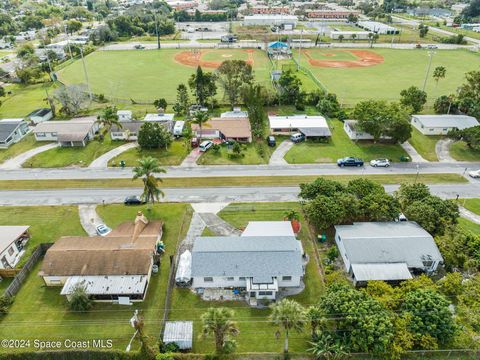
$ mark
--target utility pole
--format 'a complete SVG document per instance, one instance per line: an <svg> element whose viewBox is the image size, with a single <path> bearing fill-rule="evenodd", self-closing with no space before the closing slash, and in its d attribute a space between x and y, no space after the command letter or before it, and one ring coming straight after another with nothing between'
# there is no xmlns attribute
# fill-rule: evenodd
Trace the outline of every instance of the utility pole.
<svg viewBox="0 0 480 360"><path fill-rule="evenodd" d="M70 44L69 37L67 29L67 25L65 24L64 23L64 27L67 38L67 43L69 50L70 58L73 59L73 56Z"/></svg>
<svg viewBox="0 0 480 360"><path fill-rule="evenodd" d="M303 28L301 31L301 35L299 47L298 52L298 58L297 71L298 71L300 67L301 51L301 50L303 46Z"/></svg>
<svg viewBox="0 0 480 360"><path fill-rule="evenodd" d="M159 32L158 23L157 13L155 13L155 24L157 39L157 48L160 49L161 49L160 38Z"/></svg>
<svg viewBox="0 0 480 360"><path fill-rule="evenodd" d="M80 47L80 51L82 62L84 73L85 78L87 85L90 101L94 100L93 99L93 98L90 86L88 75L84 58L83 53L83 49L84 48Z"/></svg>
<svg viewBox="0 0 480 360"><path fill-rule="evenodd" d="M429 61L423 85L422 91L425 91L426 86L428 77L431 67L433 57L435 54L435 52L433 51L429 51L428 53L429 57Z"/></svg>

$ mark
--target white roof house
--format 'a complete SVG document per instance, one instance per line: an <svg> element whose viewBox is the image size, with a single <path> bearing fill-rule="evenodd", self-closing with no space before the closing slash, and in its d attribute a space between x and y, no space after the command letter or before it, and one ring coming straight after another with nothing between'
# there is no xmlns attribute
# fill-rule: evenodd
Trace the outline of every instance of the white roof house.
<svg viewBox="0 0 480 360"><path fill-rule="evenodd" d="M302 133L307 137L330 137L331 133L326 120L323 116L318 115L314 116L300 115L294 115L290 116L269 116L270 129L272 134L288 134L294 131L298 131Z"/></svg>
<svg viewBox="0 0 480 360"><path fill-rule="evenodd" d="M118 118L120 122L127 121L131 121L132 119L132 111L130 110L118 110L117 113Z"/></svg>
<svg viewBox="0 0 480 360"><path fill-rule="evenodd" d="M396 281L412 278L411 271L421 271L429 273L436 271L439 264L443 262L443 258L432 236L415 222L408 221L406 222L361 222L350 225L339 225L335 226L336 231L335 240L344 262L346 271L350 273L355 283L373 280Z"/></svg>
<svg viewBox="0 0 480 360"><path fill-rule="evenodd" d="M468 128L480 125L476 118L465 115L412 115L411 122L419 131L425 135L446 135L450 131L456 129L462 130Z"/></svg>
<svg viewBox="0 0 480 360"><path fill-rule="evenodd" d="M144 121L151 122L156 122L173 121L174 117L174 114L166 113L158 113L154 114L146 114L144 118Z"/></svg>
<svg viewBox="0 0 480 360"><path fill-rule="evenodd" d="M104 275L100 276L70 276L66 281L62 289L60 294L68 297L73 291L78 284L85 288L87 294L93 296L111 296L115 295L120 296L128 296L143 295L145 291L148 281L148 276L144 275L107 276Z"/></svg>
<svg viewBox="0 0 480 360"><path fill-rule="evenodd" d="M290 221L250 221L241 235L242 237L249 236L290 236L295 237L295 235Z"/></svg>
<svg viewBox="0 0 480 360"><path fill-rule="evenodd" d="M220 117L223 118L235 118L242 117L240 118L247 117L248 117L248 113L247 111L243 111L239 108L234 108L233 111L229 111L221 113Z"/></svg>
<svg viewBox="0 0 480 360"><path fill-rule="evenodd" d="M163 338L163 344L176 343L181 350L192 349L193 331L193 321L166 321Z"/></svg>

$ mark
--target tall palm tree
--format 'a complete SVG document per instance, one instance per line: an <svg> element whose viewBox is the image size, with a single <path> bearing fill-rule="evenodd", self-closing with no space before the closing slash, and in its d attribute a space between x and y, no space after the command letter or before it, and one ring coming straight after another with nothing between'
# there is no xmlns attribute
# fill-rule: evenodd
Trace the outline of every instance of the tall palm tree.
<svg viewBox="0 0 480 360"><path fill-rule="evenodd" d="M312 335L312 339L314 338L317 331L318 330L325 324L326 320L323 311L317 306L310 306L306 309L305 313L305 317L310 323Z"/></svg>
<svg viewBox="0 0 480 360"><path fill-rule="evenodd" d="M279 302L271 306L272 312L270 316L270 320L280 327L284 328L285 334L284 352L288 354L288 338L290 330L301 331L305 323L305 313L304 309L300 304L293 300L284 299Z"/></svg>
<svg viewBox="0 0 480 360"><path fill-rule="evenodd" d="M438 86L438 84L439 80L445 78L446 74L446 68L443 66L439 66L435 68L433 74L433 78L434 78L436 82L436 86Z"/></svg>
<svg viewBox="0 0 480 360"><path fill-rule="evenodd" d="M146 157L139 160L139 165L133 169L133 180L140 178L142 178L144 185L144 190L141 197L146 203L150 203L154 204L156 199L158 201L160 196L164 197L164 193L159 189L159 185L162 181L162 179L155 176L155 173L167 173L164 169L160 167L156 158L150 157Z"/></svg>
<svg viewBox="0 0 480 360"><path fill-rule="evenodd" d="M209 119L209 114L206 112L200 111L196 111L193 119L192 122L193 123L198 125L200 129L199 141L201 141L202 136L202 132L203 124L207 122Z"/></svg>
<svg viewBox="0 0 480 360"><path fill-rule="evenodd" d="M230 336L235 336L239 334L239 330L236 324L232 319L235 313L229 309L220 307L218 308L210 308L201 316L203 336L213 335L215 339L215 347L217 353L222 353L225 343Z"/></svg>
<svg viewBox="0 0 480 360"><path fill-rule="evenodd" d="M113 127L111 126L116 126L119 128L124 128L119 120L116 107L108 106L108 107L104 108L102 112L97 118L96 123L103 127L103 134L106 135L108 131Z"/></svg>

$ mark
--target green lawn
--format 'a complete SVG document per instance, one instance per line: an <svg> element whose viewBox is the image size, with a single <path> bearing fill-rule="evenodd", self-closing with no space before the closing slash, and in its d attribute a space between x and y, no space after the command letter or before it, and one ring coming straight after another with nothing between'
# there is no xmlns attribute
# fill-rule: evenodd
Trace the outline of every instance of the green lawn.
<svg viewBox="0 0 480 360"><path fill-rule="evenodd" d="M109 162L109 166L118 166L121 160L125 161L127 167L132 167L138 165L138 160L144 157L151 156L158 159L159 163L162 165L179 165L188 154L191 149L182 141L174 141L170 146L166 152L164 149L144 150L137 148L130 149L116 157Z"/></svg>
<svg viewBox="0 0 480 360"><path fill-rule="evenodd" d="M7 118L24 117L34 110L43 107L48 107L46 91L49 91L50 97L54 87L50 82L46 84L26 85L28 86L20 85L9 85L5 87L5 91L10 91L13 93L1 99L2 103L0 107L0 118Z"/></svg>
<svg viewBox="0 0 480 360"><path fill-rule="evenodd" d="M9 159L21 154L36 147L48 144L48 142L37 142L33 134L29 134L20 141L14 144L7 149L0 149L0 163L2 163Z"/></svg>
<svg viewBox="0 0 480 360"><path fill-rule="evenodd" d="M375 99L398 100L400 91L411 86L422 87L429 58L426 50L415 49L409 50L387 49L367 49L384 57L384 63L373 66L350 68L330 68L311 66L306 57L302 55L301 64L309 68L320 81L325 84L329 91L337 94L341 103L352 105L363 99ZM469 71L476 70L480 61L480 55L466 50L437 50L432 61L432 71L437 66L445 66L447 70L446 78L439 81L438 86L430 74L426 89L428 96L428 104L431 105L438 96L454 92L460 84L464 83L464 74ZM310 49L311 54L320 53L331 53L331 49Z"/></svg>
<svg viewBox="0 0 480 360"><path fill-rule="evenodd" d="M466 230L470 231L475 234L480 234L480 224L478 224L464 218L459 218L458 221L460 227Z"/></svg>
<svg viewBox="0 0 480 360"><path fill-rule="evenodd" d="M412 136L409 140L409 142L417 151L422 157L429 161L438 161L435 149L436 144L439 140L443 138L443 136L428 136L424 135L414 127L412 127Z"/></svg>
<svg viewBox="0 0 480 360"><path fill-rule="evenodd" d="M296 164L307 163L317 163L334 162L339 158L350 156L361 157L365 162L376 158L388 158L393 161L399 161L400 157L406 154L400 145L379 143L375 144L371 141L362 141L354 142L348 137L343 128L343 123L338 120L328 120L332 135L331 139L327 142L323 143L308 141L294 145L290 151L286 154L285 158L288 163Z"/></svg>
<svg viewBox="0 0 480 360"><path fill-rule="evenodd" d="M480 215L480 198L476 198L478 199L461 199L459 200L459 204L469 210L479 215Z"/></svg>
<svg viewBox="0 0 480 360"><path fill-rule="evenodd" d="M176 102L176 88L181 83L187 84L189 78L195 71L195 67L179 64L174 58L176 54L184 51L188 52L191 50L163 49L162 50L102 51L96 51L85 58L91 86L95 93L102 93L110 97L125 99L133 99L139 102L151 102L155 99L164 98L170 103ZM253 56L255 61L253 66L256 76L256 81L265 85L269 85L270 63L265 53L255 49ZM58 72L60 80L68 84L85 82L82 67L81 60L76 62ZM248 55L245 51L237 49L230 49L226 50L209 50L204 56L211 61L223 61L231 58L226 56L230 55L235 58ZM223 92L219 89L219 100ZM212 71L212 69L206 68L205 70Z"/></svg>
<svg viewBox="0 0 480 360"><path fill-rule="evenodd" d="M478 150L472 149L467 146L465 142L461 141L457 141L457 142L452 143L450 147L450 155L455 159L461 161L480 161L480 150Z"/></svg>
<svg viewBox="0 0 480 360"><path fill-rule="evenodd" d="M28 160L23 165L23 167L46 168L52 168L74 166L87 167L95 158L125 143L122 141L112 141L108 134L103 141L95 140L91 141L84 147L60 147L49 150L39 154Z"/></svg>
<svg viewBox="0 0 480 360"><path fill-rule="evenodd" d="M196 162L200 165L223 165L238 164L247 165L264 164L268 163L270 157L275 148L266 146L265 141L260 141L259 143L241 144L242 148L242 156L233 156L233 152L227 146L222 144L219 151L216 152L211 149L204 153Z"/></svg>
<svg viewBox="0 0 480 360"><path fill-rule="evenodd" d="M61 288L57 287L48 288L44 286L43 280L37 275L41 262L35 267L15 299L8 315L2 318L1 322L0 337L5 338L55 340L73 339L77 340L112 339L114 349L124 350L130 338L133 334L129 321L135 309L140 309L145 318L145 330L152 340L156 339L159 334L164 305L166 285L168 279L169 255L173 254L178 240L184 236L190 220L191 208L185 204L156 204L151 212L146 211L146 207L126 207L122 205L112 205L99 208L98 212L110 226L114 226L124 221L133 219L136 212L141 209L151 218L165 220L163 239L166 245L167 252L162 263L160 272L152 277L149 287L146 302L128 307L109 304L95 304L93 309L86 313L75 313L67 311L65 298L59 294ZM138 347L138 343L134 342L133 350ZM59 215L58 219L64 221L64 217ZM72 234L66 231L63 235Z"/></svg>
<svg viewBox="0 0 480 360"><path fill-rule="evenodd" d="M28 258L36 246L41 243L55 242L59 237L66 235L84 235L85 233L80 224L78 213L78 208L74 206L27 206L25 207L0 207L0 225L30 225L31 238L25 249L26 251L19 264L20 267Z"/></svg>
<svg viewBox="0 0 480 360"><path fill-rule="evenodd" d="M275 334L277 328L268 321L270 310L266 309L252 309L243 302L211 302L203 301L196 295L189 290L175 288L173 293L170 320L194 320L194 352L205 353L213 351L213 339L209 338L205 339L200 338L201 327L200 316L209 307L225 306L235 311L235 319L239 326L240 334L236 339L238 352L282 352L283 336L277 341ZM238 228L244 228L249 221L276 220L283 220L285 211L294 208L299 210L299 203L258 203L256 204L233 204L220 211L219 216ZM323 290L323 283L313 256L313 248L306 224L302 219L303 227L299 237L302 241L305 250L312 258L307 266L305 280L307 289L293 298L305 305L310 305L317 301ZM302 333L292 332L290 336L290 350L304 352L308 345L310 331L307 327Z"/></svg>

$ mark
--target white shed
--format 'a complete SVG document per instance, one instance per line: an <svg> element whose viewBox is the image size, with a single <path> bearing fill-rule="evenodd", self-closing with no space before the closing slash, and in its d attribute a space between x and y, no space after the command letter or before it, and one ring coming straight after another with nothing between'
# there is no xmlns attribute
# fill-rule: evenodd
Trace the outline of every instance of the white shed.
<svg viewBox="0 0 480 360"><path fill-rule="evenodd" d="M178 345L181 350L192 349L193 329L193 321L169 321L165 323L165 328L163 337L163 341L165 345L170 343L174 343Z"/></svg>
<svg viewBox="0 0 480 360"><path fill-rule="evenodd" d="M185 252L180 255L180 257L176 274L175 278L175 282L180 285L187 285L190 283L192 276L191 268L192 266L192 255L190 251L189 250L185 250Z"/></svg>

